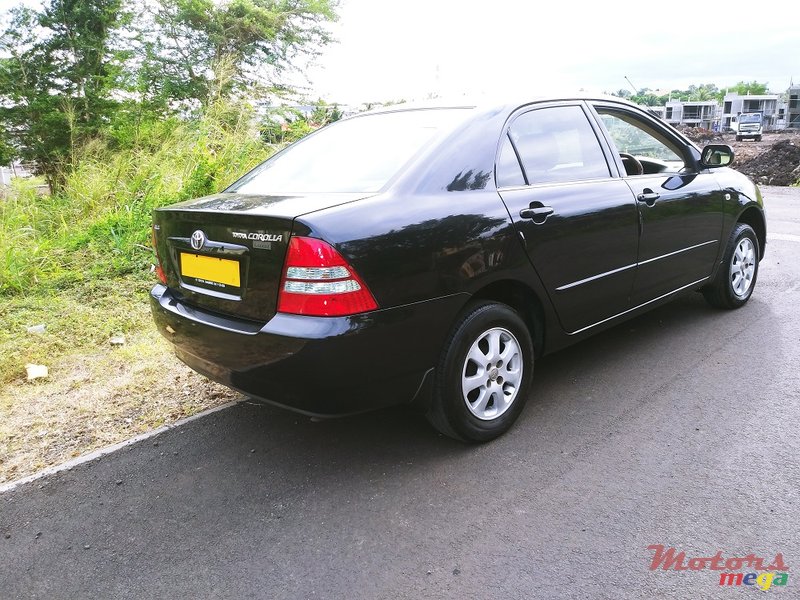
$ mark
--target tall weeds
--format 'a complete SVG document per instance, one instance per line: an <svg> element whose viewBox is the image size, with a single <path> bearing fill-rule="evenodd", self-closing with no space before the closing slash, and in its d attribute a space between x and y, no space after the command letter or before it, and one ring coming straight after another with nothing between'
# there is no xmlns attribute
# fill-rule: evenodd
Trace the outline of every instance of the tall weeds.
<svg viewBox="0 0 800 600"><path fill-rule="evenodd" d="M136 125L135 133L95 141L75 150L72 162L76 167L64 176L64 189L52 196L38 196L31 182L16 181L6 200L0 200L0 295L25 295L53 292L84 280L146 271L152 259L150 248L150 223L152 208L220 191L272 153L273 149L261 141L250 110L246 107L218 101L210 105L201 118L192 121L170 120Z"/></svg>

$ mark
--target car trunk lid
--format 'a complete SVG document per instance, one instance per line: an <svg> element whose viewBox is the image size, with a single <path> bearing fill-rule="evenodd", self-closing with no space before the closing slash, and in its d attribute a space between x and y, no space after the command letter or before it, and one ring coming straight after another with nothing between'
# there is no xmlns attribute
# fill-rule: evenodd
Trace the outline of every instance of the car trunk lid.
<svg viewBox="0 0 800 600"><path fill-rule="evenodd" d="M275 313L285 257L295 217L361 198L366 194L347 194L292 196L264 196L224 193L155 210L153 219L156 247L167 282L183 302L207 310L262 322L269 320Z"/></svg>

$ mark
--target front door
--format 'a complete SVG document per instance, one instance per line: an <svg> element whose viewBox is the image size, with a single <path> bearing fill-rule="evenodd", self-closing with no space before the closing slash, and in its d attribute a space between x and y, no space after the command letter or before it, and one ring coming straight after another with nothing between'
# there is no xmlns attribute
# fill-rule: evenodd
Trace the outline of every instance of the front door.
<svg viewBox="0 0 800 600"><path fill-rule="evenodd" d="M641 224L636 280L631 301L636 306L683 288L699 285L709 277L720 251L720 240L723 224L723 192L712 173L697 169L687 147L655 122L650 122L623 108L600 105L594 105L602 123L616 147L625 171L624 179L637 201Z"/></svg>

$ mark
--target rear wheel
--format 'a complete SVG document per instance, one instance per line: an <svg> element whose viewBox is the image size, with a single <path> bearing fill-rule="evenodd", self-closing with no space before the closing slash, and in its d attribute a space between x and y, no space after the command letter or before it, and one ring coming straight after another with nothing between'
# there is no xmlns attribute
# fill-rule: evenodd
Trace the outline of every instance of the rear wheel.
<svg viewBox="0 0 800 600"><path fill-rule="evenodd" d="M507 305L493 302L483 302L469 308L460 318L446 344L438 366L434 398L427 415L430 422L445 435L470 442L485 442L500 436L513 425L524 407L532 379L533 361L533 346L529 330L519 314Z"/></svg>
<svg viewBox="0 0 800 600"><path fill-rule="evenodd" d="M742 140L742 136L737 135L736 137L736 141L739 142L743 141Z"/></svg>
<svg viewBox="0 0 800 600"><path fill-rule="evenodd" d="M747 224L739 223L733 230L727 244L722 263L713 283L703 290L704 297L712 306L728 309L738 308L744 305L752 294L757 279L759 262L759 248L757 236L752 228Z"/></svg>

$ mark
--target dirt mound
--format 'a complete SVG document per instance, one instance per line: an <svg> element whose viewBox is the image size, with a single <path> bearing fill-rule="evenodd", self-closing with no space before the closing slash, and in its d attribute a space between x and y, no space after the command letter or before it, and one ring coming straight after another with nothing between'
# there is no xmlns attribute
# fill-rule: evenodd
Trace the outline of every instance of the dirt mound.
<svg viewBox="0 0 800 600"><path fill-rule="evenodd" d="M700 127L678 126L677 129L684 135L692 141L701 146L713 142L722 142L723 136L718 132Z"/></svg>
<svg viewBox="0 0 800 600"><path fill-rule="evenodd" d="M794 185L800 178L800 145L789 139L785 139L777 142L764 152L759 155L736 165L736 169L748 175L758 183L763 184L782 186Z"/></svg>
<svg viewBox="0 0 800 600"><path fill-rule="evenodd" d="M679 128L680 132L691 140L696 144L703 146L706 144L717 144L723 141L723 135L717 131L713 131L710 129L705 129L702 127L686 127L685 125Z"/></svg>

